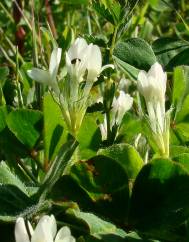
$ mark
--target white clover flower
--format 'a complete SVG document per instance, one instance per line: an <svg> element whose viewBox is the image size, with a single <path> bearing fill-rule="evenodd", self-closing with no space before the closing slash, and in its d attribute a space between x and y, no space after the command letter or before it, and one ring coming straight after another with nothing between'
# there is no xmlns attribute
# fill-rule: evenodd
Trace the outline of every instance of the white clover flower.
<svg viewBox="0 0 189 242"><path fill-rule="evenodd" d="M114 97L112 105L112 127L115 124L120 125L124 115L127 111L131 109L133 103L133 99L129 94L125 94L125 92L124 91L120 91L119 96L116 98Z"/></svg>
<svg viewBox="0 0 189 242"><path fill-rule="evenodd" d="M100 49L97 45L89 44L82 38L77 38L71 46L66 53L66 67L68 75L62 80L58 83L57 79L57 75L60 62L61 58L61 48L55 48L52 53L50 59L49 70L42 70L37 68L33 68L28 71L28 75L33 79L41 83L51 86L55 93L57 94L55 98L60 105L64 119L71 134L76 137L87 109L89 102L90 92L93 85L100 73L105 69L109 67L113 68L113 65L107 65L102 67L102 58Z"/></svg>
<svg viewBox="0 0 189 242"><path fill-rule="evenodd" d="M37 68L32 68L32 69L27 71L29 77L36 81L46 85L51 86L56 93L59 94L59 89L57 81L57 75L60 62L61 58L62 49L60 48L55 48L52 52L50 60L49 69L50 70L44 70Z"/></svg>
<svg viewBox="0 0 189 242"><path fill-rule="evenodd" d="M57 234L57 226L56 221L53 215L50 216L44 215L39 221L34 231L30 223L28 221L28 230L30 231L27 231L25 223L23 218L19 217L16 222L15 229L15 236L16 242L75 242L75 238L71 235L70 229L66 226L62 227Z"/></svg>
<svg viewBox="0 0 189 242"><path fill-rule="evenodd" d="M151 124L152 130L156 133L161 133L164 131L165 127L165 98L166 86L167 76L165 72L164 73L162 67L159 63L155 62L157 63L153 64L147 74L145 71L140 71L138 77L138 88L140 93L144 96L146 103L150 121L150 126Z"/></svg>
<svg viewBox="0 0 189 242"><path fill-rule="evenodd" d="M110 123L110 128L112 131L113 126L120 126L121 123L124 116L127 111L131 109L133 103L133 99L129 94L125 94L125 92L121 91L120 90L119 96L116 98L114 97L112 105ZM105 115L104 117L104 121L99 126L101 132L102 140L106 140L107 138L107 119Z"/></svg>
<svg viewBox="0 0 189 242"><path fill-rule="evenodd" d="M164 73L162 67L160 64L156 62L157 63L153 64L147 74L145 71L140 71L138 77L138 89L140 93L144 96L146 103L148 113L151 125L152 128L155 133L160 133L164 131L165 127L165 98L166 86L167 76L165 72Z"/></svg>
<svg viewBox="0 0 189 242"><path fill-rule="evenodd" d="M70 48L66 54L66 62L68 73L73 77L75 76L81 83L84 79L85 72L87 71L87 81L95 81L99 74L105 69L109 67L114 68L114 66L112 65L106 65L102 67L102 58L100 48L96 45L90 44L88 45L84 38L77 38Z"/></svg>
<svg viewBox="0 0 189 242"><path fill-rule="evenodd" d="M77 38L66 54L66 63L68 72L72 77L74 76L78 78L79 82L82 82L86 71L87 71L87 80L92 81L94 81L100 73L102 65L102 59L100 49L98 46L92 44L88 45L86 41L82 38Z"/></svg>
<svg viewBox="0 0 189 242"><path fill-rule="evenodd" d="M157 63L153 64L148 72L140 71L138 77L138 89L140 93L144 96L146 104L148 114L149 124L151 128L154 138L155 142L159 148L161 154L167 156L168 156L169 150L169 113L170 112L166 113L165 108L165 97L166 87L167 75L163 70L161 64Z"/></svg>
<svg viewBox="0 0 189 242"><path fill-rule="evenodd" d="M107 121L106 116L104 116L104 120L103 123L99 124L99 126L101 134L102 141L107 139Z"/></svg>
<svg viewBox="0 0 189 242"><path fill-rule="evenodd" d="M118 88L121 92L121 90L127 92L128 92L128 89L131 84L131 80L127 79L126 80L123 76L123 79L122 77L119 83Z"/></svg>
<svg viewBox="0 0 189 242"><path fill-rule="evenodd" d="M67 71L68 75L64 82L64 87L61 93L60 97L60 101L64 118L70 131L73 136L77 136L80 127L89 103L90 92L93 85L99 75L105 68L112 67L112 65L109 65L102 67L102 58L101 54L100 49L97 45L89 44L82 38L77 38L66 53L66 63Z"/></svg>
<svg viewBox="0 0 189 242"><path fill-rule="evenodd" d="M154 100L155 101L159 101L157 102L164 103L165 101L165 97L166 87L167 75L163 70L161 65L157 62L153 64L148 72L148 73L144 71L140 71L138 77L138 87L139 91L144 97L146 101L146 102Z"/></svg>

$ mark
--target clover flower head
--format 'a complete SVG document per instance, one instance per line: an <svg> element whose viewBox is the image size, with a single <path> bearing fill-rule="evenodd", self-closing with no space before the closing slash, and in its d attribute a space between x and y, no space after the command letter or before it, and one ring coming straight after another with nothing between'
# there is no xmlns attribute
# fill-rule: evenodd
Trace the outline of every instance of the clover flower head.
<svg viewBox="0 0 189 242"><path fill-rule="evenodd" d="M53 215L49 216L48 215L44 215L39 221L34 231L30 223L28 221L28 227L29 233L28 233L24 219L20 217L16 220L15 231L15 236L16 242L75 242L75 238L71 235L70 229L66 226L62 227L57 234L57 226L56 221Z"/></svg>

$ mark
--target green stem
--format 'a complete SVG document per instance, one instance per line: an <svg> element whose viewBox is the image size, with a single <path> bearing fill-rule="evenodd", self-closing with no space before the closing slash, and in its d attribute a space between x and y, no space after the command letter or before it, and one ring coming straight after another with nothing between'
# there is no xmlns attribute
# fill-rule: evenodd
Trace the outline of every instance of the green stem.
<svg viewBox="0 0 189 242"><path fill-rule="evenodd" d="M38 185L38 181L36 179L30 171L26 166L22 160L20 159L18 160L17 161L20 166L21 166L24 171L33 182Z"/></svg>
<svg viewBox="0 0 189 242"><path fill-rule="evenodd" d="M8 18L9 18L12 23L14 23L14 20L11 14L10 13L5 7L2 3L3 2L0 2L0 6L6 14Z"/></svg>
<svg viewBox="0 0 189 242"><path fill-rule="evenodd" d="M49 170L46 175L42 184L38 192L38 194L40 198L40 202L44 201L47 195L51 190L54 185L62 175L63 175L66 168L78 144L76 140L72 140L63 145L60 150L59 153L53 162Z"/></svg>
<svg viewBox="0 0 189 242"><path fill-rule="evenodd" d="M33 61L34 67L38 67L38 56L37 39L37 35L35 25L35 19L34 4L33 0L32 1L32 32L33 48ZM41 109L41 87L40 83L36 82L35 83L35 90L37 105L38 108Z"/></svg>
<svg viewBox="0 0 189 242"><path fill-rule="evenodd" d="M79 153L79 147L77 147L74 152L68 164L65 168L63 175L66 175L70 173L70 170L73 165L78 162L80 156Z"/></svg>
<svg viewBox="0 0 189 242"><path fill-rule="evenodd" d="M13 68L15 71L16 69L16 64L15 64L13 60L12 62L12 60L8 55L5 50L1 45L0 48L0 49L3 54L5 58Z"/></svg>
<svg viewBox="0 0 189 242"><path fill-rule="evenodd" d="M29 21L23 12L16 0L14 0L14 2L17 8L21 14L27 25L32 32L32 27L30 23L29 22Z"/></svg>
<svg viewBox="0 0 189 242"><path fill-rule="evenodd" d="M115 25L113 36L111 45L110 50L110 57L112 57L114 48L115 46L116 39L119 26L118 24L116 27Z"/></svg>
<svg viewBox="0 0 189 242"><path fill-rule="evenodd" d="M107 140L110 141L111 139L111 128L110 121L111 123L110 116L110 110L107 110L106 114L107 128Z"/></svg>
<svg viewBox="0 0 189 242"><path fill-rule="evenodd" d="M92 33L91 21L90 18L89 11L87 11L87 18L88 28L88 32L90 36Z"/></svg>
<svg viewBox="0 0 189 242"><path fill-rule="evenodd" d="M16 50L15 46L8 36L7 37L4 33L4 31L0 26L0 31L1 33L4 37L6 42L7 42L14 54L16 54ZM19 52L17 53L19 60L23 63L24 63L24 59L23 58L20 54Z"/></svg>
<svg viewBox="0 0 189 242"><path fill-rule="evenodd" d="M16 84L17 88L18 100L19 107L23 108L24 106L22 94L19 81L19 70L18 55L18 47L16 47Z"/></svg>

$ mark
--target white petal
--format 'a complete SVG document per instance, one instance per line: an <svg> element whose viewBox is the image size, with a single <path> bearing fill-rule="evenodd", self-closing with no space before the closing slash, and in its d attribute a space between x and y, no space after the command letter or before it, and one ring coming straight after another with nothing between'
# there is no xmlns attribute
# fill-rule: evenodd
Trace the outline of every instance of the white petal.
<svg viewBox="0 0 189 242"><path fill-rule="evenodd" d="M62 49L60 48L55 48L52 53L51 56L50 60L49 71L51 75L53 80L56 80L56 77L58 70L61 58Z"/></svg>
<svg viewBox="0 0 189 242"><path fill-rule="evenodd" d="M157 62L153 64L148 72L148 76L152 76L156 77L164 73L161 65Z"/></svg>
<svg viewBox="0 0 189 242"><path fill-rule="evenodd" d="M66 64L67 66L71 66L71 61L70 57L66 51Z"/></svg>
<svg viewBox="0 0 189 242"><path fill-rule="evenodd" d="M120 95L119 96L113 104L113 110L112 110L115 114L116 120L115 118L115 122L119 125L120 125L124 115L132 106L133 102L133 98L128 94L126 94L122 91L120 91Z"/></svg>
<svg viewBox="0 0 189 242"><path fill-rule="evenodd" d="M46 215L42 217L39 221L34 232L32 237L31 242L42 242L40 241L45 242L53 242L53 236L52 223L52 219L48 216Z"/></svg>
<svg viewBox="0 0 189 242"><path fill-rule="evenodd" d="M145 89L148 85L147 73L144 71L140 71L138 75L138 81L137 85L138 83L138 88L140 93L145 96Z"/></svg>
<svg viewBox="0 0 189 242"><path fill-rule="evenodd" d="M83 57L84 51L88 46L88 45L85 39L81 38L77 38L70 48L69 49L67 53L71 61L75 59L80 59L80 61Z"/></svg>
<svg viewBox="0 0 189 242"><path fill-rule="evenodd" d="M126 112L131 109L131 108L133 104L133 99L129 94L125 94L125 108L124 106L125 112Z"/></svg>
<svg viewBox="0 0 189 242"><path fill-rule="evenodd" d="M107 119L105 114L104 117L103 124L102 122L99 126L101 133L102 141L107 139Z"/></svg>
<svg viewBox="0 0 189 242"><path fill-rule="evenodd" d="M44 84L49 85L51 81L51 78L49 72L47 71L36 68L32 68L32 70L28 70L27 73L29 77L36 81Z"/></svg>
<svg viewBox="0 0 189 242"><path fill-rule="evenodd" d="M30 222L28 221L27 221L29 232L32 237L34 230L33 232L33 228Z"/></svg>
<svg viewBox="0 0 189 242"><path fill-rule="evenodd" d="M60 241L58 240L62 240L66 237L67 237L71 236L71 232L69 228L66 226L65 226L61 228L58 232L56 236L55 242Z"/></svg>
<svg viewBox="0 0 189 242"><path fill-rule="evenodd" d="M150 124L151 128L155 134L157 132L156 123L157 125L156 118L154 107L152 102L147 102L147 108Z"/></svg>
<svg viewBox="0 0 189 242"><path fill-rule="evenodd" d="M56 221L54 215L51 215L49 219L49 224L53 237L54 238L56 234L57 230L57 226Z"/></svg>
<svg viewBox="0 0 189 242"><path fill-rule="evenodd" d="M96 101L96 103L103 103L103 97L99 97Z"/></svg>
<svg viewBox="0 0 189 242"><path fill-rule="evenodd" d="M104 65L101 69L100 72L104 71L106 69L110 68L114 69L115 68L113 64L106 64L108 65Z"/></svg>
<svg viewBox="0 0 189 242"><path fill-rule="evenodd" d="M152 65L147 75L149 80L151 79L152 81L152 78L154 82L153 85L156 90L157 88L157 96L158 94L161 99L162 99L165 94L166 88L166 84L167 76L165 72L163 70L162 66L157 62L153 65Z"/></svg>
<svg viewBox="0 0 189 242"><path fill-rule="evenodd" d="M164 125L165 121L164 123L165 117L165 113L163 109L163 113L161 107L161 106L159 102L157 102L156 109L156 117L157 121L156 119L157 124L157 128L159 131L159 133L163 133L164 131Z"/></svg>
<svg viewBox="0 0 189 242"><path fill-rule="evenodd" d="M16 220L15 231L15 236L16 242L30 242L28 234L26 228L24 220L22 217L20 217Z"/></svg>
<svg viewBox="0 0 189 242"><path fill-rule="evenodd" d="M121 92L122 89L122 91L126 91L131 84L131 81L129 79L121 78L121 79L119 83L118 88Z"/></svg>
<svg viewBox="0 0 189 242"><path fill-rule="evenodd" d="M101 134L102 140L102 141L107 139L107 125L104 121L104 123L101 123L99 126Z"/></svg>
<svg viewBox="0 0 189 242"><path fill-rule="evenodd" d="M88 72L88 79L91 80L96 79L96 78L100 73L102 65L102 58L100 48L96 45L94 45L90 44L88 50L89 51L88 56L88 62L87 66Z"/></svg>
<svg viewBox="0 0 189 242"><path fill-rule="evenodd" d="M77 76L77 77L80 82L82 81L82 77L84 74L87 68L88 58L89 49L87 43L84 39L80 38L78 38L73 44L70 48L66 54L66 64L68 73L72 76Z"/></svg>

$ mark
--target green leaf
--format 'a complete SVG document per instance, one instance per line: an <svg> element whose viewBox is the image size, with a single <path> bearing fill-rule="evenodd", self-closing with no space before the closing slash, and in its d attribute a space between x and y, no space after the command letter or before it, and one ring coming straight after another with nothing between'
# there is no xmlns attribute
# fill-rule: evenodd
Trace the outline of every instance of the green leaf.
<svg viewBox="0 0 189 242"><path fill-rule="evenodd" d="M0 106L0 141L1 153L9 160L15 161L21 157L26 157L28 153L28 151L24 145L18 140L17 139L12 132L8 129L6 120L11 110L11 108L6 106L2 106L1 108Z"/></svg>
<svg viewBox="0 0 189 242"><path fill-rule="evenodd" d="M173 4L171 0L163 0L165 1L157 0L150 0L149 2L152 8L156 11L160 12L167 11L171 11L170 5L172 8L173 6Z"/></svg>
<svg viewBox="0 0 189 242"><path fill-rule="evenodd" d="M126 237L124 238L128 240L125 241L132 242L159 242L161 241L153 240L145 238L145 235L143 239L142 237L143 237L141 233L141 236L139 232L138 234L135 232L131 232L129 233L128 233Z"/></svg>
<svg viewBox="0 0 189 242"><path fill-rule="evenodd" d="M130 65L125 62L114 56L115 57L113 57L116 63L120 69L124 72L132 79L137 80L138 75L139 73L139 69L136 68Z"/></svg>
<svg viewBox="0 0 189 242"><path fill-rule="evenodd" d="M57 103L55 103L51 95L47 93L44 97L43 105L44 121L44 135L45 155L45 159L48 160L52 160L54 159L63 143L65 143L67 138L68 133L66 129L66 126L64 122L61 110Z"/></svg>
<svg viewBox="0 0 189 242"><path fill-rule="evenodd" d="M92 158L88 161L84 162L77 162L71 169L71 176L77 183L86 193L93 203L93 210L95 209L97 212L111 218L111 219L116 220L118 219L124 222L127 218L128 209L129 189L128 177L124 168L116 161L108 157L102 156L101 155Z"/></svg>
<svg viewBox="0 0 189 242"><path fill-rule="evenodd" d="M94 204L90 197L85 191L85 190L80 187L77 182L72 177L68 175L64 175L58 180L51 191L50 196L51 199L56 202L64 202L66 198L66 201L72 201L78 204L83 210L87 209L89 212L89 209L94 210Z"/></svg>
<svg viewBox="0 0 189 242"><path fill-rule="evenodd" d="M6 103L3 91L3 87L5 83L9 73L9 71L8 67L0 67L0 105L6 104Z"/></svg>
<svg viewBox="0 0 189 242"><path fill-rule="evenodd" d="M96 238L100 239L104 237L106 235L115 235L115 239L116 237L117 236L123 238L126 236L126 232L123 230L119 229L113 224L102 219L91 213L88 213L82 212L78 210L72 209L68 209L67 214L69 214L73 223L74 220L81 224L82 223L84 227L88 232L88 233Z"/></svg>
<svg viewBox="0 0 189 242"><path fill-rule="evenodd" d="M150 42L152 34L154 27L153 23L147 19L146 19L142 26L141 25L141 29L139 33L139 37L145 39L145 40L149 40Z"/></svg>
<svg viewBox="0 0 189 242"><path fill-rule="evenodd" d="M188 141L189 136L188 134L189 128L188 124L189 116L189 111L188 107L189 103L189 94L188 96L189 90L189 67L185 66L179 66L174 69L173 77L174 79L173 88L172 103L174 108L172 113L173 115L173 121L171 125L172 133L171 132L171 136L172 141L174 136L178 139L179 142L184 142Z"/></svg>
<svg viewBox="0 0 189 242"><path fill-rule="evenodd" d="M180 109L177 114L176 119L176 123L187 121L188 121L189 111L188 106L189 108L188 104L189 106L189 96L188 94L182 103L182 105Z"/></svg>
<svg viewBox="0 0 189 242"><path fill-rule="evenodd" d="M7 126L6 122L6 118L8 114L10 111L8 107L4 106L0 107L0 132Z"/></svg>
<svg viewBox="0 0 189 242"><path fill-rule="evenodd" d="M51 42L53 46L53 50L54 49L58 47L57 43L49 29L45 28L46 27L41 27L40 29L42 32L44 36L47 41L47 42Z"/></svg>
<svg viewBox="0 0 189 242"><path fill-rule="evenodd" d="M102 35L95 35L95 36L93 35L85 34L84 37L87 41L88 43L92 43L99 46L100 47L105 47L106 49L108 42L108 40L106 36Z"/></svg>
<svg viewBox="0 0 189 242"><path fill-rule="evenodd" d="M148 164L144 166L136 179L131 199L130 217L130 224L136 228L142 231L151 232L155 235L162 235L171 228L176 228L188 218L189 214L189 192L188 188L189 184L189 174L185 168L181 165L177 163L167 159L155 159Z"/></svg>
<svg viewBox="0 0 189 242"><path fill-rule="evenodd" d="M84 242L82 241L89 242L120 242L160 242L160 241L148 239L146 238L142 239L137 233L133 232L132 232L128 234L123 238L119 236L112 234L107 234L100 236L103 238L99 239L98 239L92 236L87 236L81 237L81 241L79 238L78 242Z"/></svg>
<svg viewBox="0 0 189 242"><path fill-rule="evenodd" d="M127 174L129 179L134 180L138 174L142 167L144 163L139 154L135 149L135 148L128 144L116 144L104 149L99 150L98 155L103 155L111 158L117 161L125 170Z"/></svg>
<svg viewBox="0 0 189 242"><path fill-rule="evenodd" d="M78 5L76 4L80 5L78 4L83 4L87 5L88 4L88 0L61 0L62 3L64 3L72 5Z"/></svg>
<svg viewBox="0 0 189 242"><path fill-rule="evenodd" d="M170 155L174 161L174 157L176 157L181 154L184 153L189 153L189 148L185 146L172 145L171 147L170 145Z"/></svg>
<svg viewBox="0 0 189 242"><path fill-rule="evenodd" d="M9 184L0 184L0 221L15 221L17 216L24 211L27 207L31 206L31 201L27 195L23 192L16 186Z"/></svg>
<svg viewBox="0 0 189 242"><path fill-rule="evenodd" d="M180 153L179 155L173 158L173 160L178 162L178 163L183 165L188 172L189 172L189 153Z"/></svg>
<svg viewBox="0 0 189 242"><path fill-rule="evenodd" d="M9 73L9 71L8 67L0 67L0 84L2 88L4 84Z"/></svg>
<svg viewBox="0 0 189 242"><path fill-rule="evenodd" d="M71 139L61 147L58 154L51 165L50 169L48 171L38 192L38 196L40 197L40 201L44 201L48 193L50 193L52 189L55 184L61 177L65 172L66 169L69 164L71 158L75 150L78 145L78 143L75 139Z"/></svg>
<svg viewBox="0 0 189 242"><path fill-rule="evenodd" d="M1 162L0 165L0 184L4 184L13 185L17 187L23 192L27 195L28 195L28 192L26 187L16 175L12 173L10 169L5 162Z"/></svg>
<svg viewBox="0 0 189 242"><path fill-rule="evenodd" d="M188 107L189 103L189 95L188 95L184 98L184 101L179 101L182 102L182 106L181 103L179 109L178 107L178 111L175 115L175 119L172 124L171 127L172 131L176 136L177 139L178 137L178 141L182 143L181 144L184 142L189 141L189 133L188 135L189 127L188 123L189 119L189 111Z"/></svg>
<svg viewBox="0 0 189 242"><path fill-rule="evenodd" d="M42 119L42 113L38 111L23 109L17 109L19 110L12 111L7 117L7 123L8 127L20 141L30 149L34 147L40 136L40 125L39 125Z"/></svg>
<svg viewBox="0 0 189 242"><path fill-rule="evenodd" d="M152 47L159 63L165 67L165 69L171 71L176 65L174 58L175 57L184 50L189 47L189 45L186 41L178 40L170 38L160 38L153 42ZM171 61L173 62L171 65ZM178 58L177 56L176 60ZM177 65L179 65L178 63Z"/></svg>
<svg viewBox="0 0 189 242"><path fill-rule="evenodd" d="M34 201L27 196L20 190L15 186L9 185L0 185L0 225L2 223L1 222L6 223L10 223L10 222L15 224L17 218L19 217L23 217L27 216L28 219L32 219L36 214L40 214L45 211L49 210L51 206L51 202L47 200L42 203L39 203L35 204Z"/></svg>
<svg viewBox="0 0 189 242"><path fill-rule="evenodd" d="M175 58L172 58L167 66L167 70L172 70L172 68L177 66L184 65L185 65L189 66L189 61L187 57L188 57L189 53L189 48L185 49L174 57Z"/></svg>
<svg viewBox="0 0 189 242"><path fill-rule="evenodd" d="M186 138L188 138L185 140L188 140L189 136L189 123L183 122L178 124L177 123L176 128L177 132L179 132L179 134L185 137Z"/></svg>
<svg viewBox="0 0 189 242"><path fill-rule="evenodd" d="M6 157L6 159L16 162L18 159L27 157L29 152L27 148L20 142L10 130L7 127L0 132L0 145L2 154Z"/></svg>
<svg viewBox="0 0 189 242"><path fill-rule="evenodd" d="M148 71L152 64L153 65L156 61L156 57L151 47L145 40L138 38L129 38L131 39L127 39L123 42L118 42L115 47L113 55L121 60L126 63L138 69L144 70Z"/></svg>
<svg viewBox="0 0 189 242"><path fill-rule="evenodd" d="M74 32L73 27L69 26L65 26L65 27L62 38L61 43L60 43L63 50L63 51L67 50L70 46L71 42L72 43L74 39Z"/></svg>
<svg viewBox="0 0 189 242"><path fill-rule="evenodd" d="M27 95L32 85L32 82L27 73L27 71L32 69L33 65L31 62L27 62L29 63L24 63L20 68L19 70L21 75L21 81L23 84L23 91L25 95Z"/></svg>
<svg viewBox="0 0 189 242"><path fill-rule="evenodd" d="M114 24L114 19L109 10L109 9L105 7L105 5L97 1L93 1L93 7L96 12L108 21L113 24Z"/></svg>
<svg viewBox="0 0 189 242"><path fill-rule="evenodd" d="M81 159L88 159L96 154L96 151L99 149L101 141L101 135L100 130L97 125L97 122L98 116L95 112L95 114L86 114L84 118L78 134L77 139L79 143L79 146Z"/></svg>
<svg viewBox="0 0 189 242"><path fill-rule="evenodd" d="M31 206L32 202L29 198L28 196L29 194L26 187L17 176L13 173L12 173L10 169L5 162L1 162L0 165L0 221L15 221L15 220L19 213L21 213L29 206Z"/></svg>
<svg viewBox="0 0 189 242"><path fill-rule="evenodd" d="M141 119L139 119L136 115L130 114L132 113L127 112L124 116L122 120L121 126L119 132L120 137L122 142L128 143L133 142L135 137L140 133L142 133L142 124Z"/></svg>
<svg viewBox="0 0 189 242"><path fill-rule="evenodd" d="M122 8L120 4L118 3L120 2L112 1L111 4L108 5L109 10L114 20L114 24L116 25L120 24L119 23L122 19L124 20L123 16L122 15Z"/></svg>
<svg viewBox="0 0 189 242"><path fill-rule="evenodd" d="M189 90L189 83L188 79L189 75L189 67L183 66L179 66L174 69L173 77L174 81L173 87L172 102L173 106L176 107L176 112L180 111L181 108L185 97L188 94Z"/></svg>

